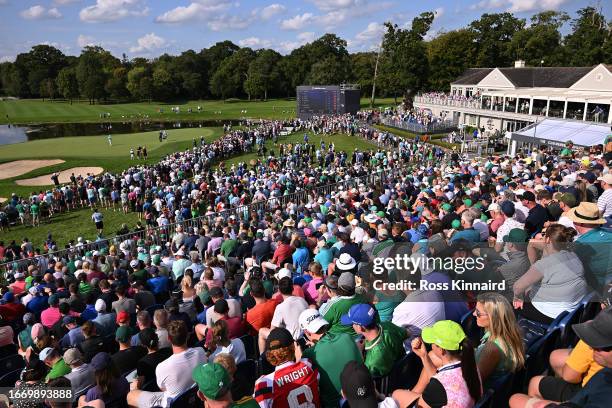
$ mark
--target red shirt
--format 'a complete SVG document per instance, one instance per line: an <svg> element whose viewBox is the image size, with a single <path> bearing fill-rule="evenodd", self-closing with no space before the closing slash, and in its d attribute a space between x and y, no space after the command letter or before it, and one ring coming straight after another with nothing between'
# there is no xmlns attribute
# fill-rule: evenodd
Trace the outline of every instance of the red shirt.
<svg viewBox="0 0 612 408"><path fill-rule="evenodd" d="M254 397L260 407L271 408L290 408L303 406L316 407L320 407L319 392L318 386L319 374L308 359L302 359L298 362L287 362L276 367L274 372L263 376L258 379L255 384Z"/></svg>
<svg viewBox="0 0 612 408"><path fill-rule="evenodd" d="M7 322L11 322L18 319L22 318L25 313L25 306L20 303L8 303L0 306L0 314Z"/></svg>
<svg viewBox="0 0 612 408"><path fill-rule="evenodd" d="M219 318L219 320L225 320L227 324L228 328L228 335L230 339L238 338L245 334L245 327L243 322L240 317L234 317L230 318L226 316ZM206 342L207 346L209 344L212 338L212 330L213 329L209 328L207 333Z"/></svg>
<svg viewBox="0 0 612 408"><path fill-rule="evenodd" d="M18 280L13 283L9 285L10 288L12 292L16 295L21 293L25 291L26 284L25 280Z"/></svg>
<svg viewBox="0 0 612 408"><path fill-rule="evenodd" d="M264 303L258 304L246 312L246 317L247 327L251 335L257 335L260 328L269 328L278 302L274 300L269 300Z"/></svg>
<svg viewBox="0 0 612 408"><path fill-rule="evenodd" d="M295 284L294 283L293 288L292 296L296 296L300 297L305 298L305 295L303 290L301 286ZM280 292L276 292L272 297L273 300L277 301L277 303L282 303L283 300L282 295Z"/></svg>
<svg viewBox="0 0 612 408"><path fill-rule="evenodd" d="M292 253L294 252L294 248L291 246L287 244L281 243L277 248L275 251L271 262L282 267L279 263L291 258Z"/></svg>

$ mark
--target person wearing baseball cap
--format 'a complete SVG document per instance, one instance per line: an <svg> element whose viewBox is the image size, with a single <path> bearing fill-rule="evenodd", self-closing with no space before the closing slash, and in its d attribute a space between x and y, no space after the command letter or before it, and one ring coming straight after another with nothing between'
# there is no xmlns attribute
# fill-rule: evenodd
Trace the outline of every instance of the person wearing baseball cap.
<svg viewBox="0 0 612 408"><path fill-rule="evenodd" d="M459 324L450 320L442 320L429 327L423 328L421 336L412 340L412 350L422 361L424 368L421 373L418 384L411 390L396 390L392 395L401 407L409 406L418 399L433 407L452 405L458 407L472 407L480 398L482 394L482 387L475 359L474 348ZM432 353L441 362L439 366L434 365L424 344L432 344Z"/></svg>
<svg viewBox="0 0 612 408"><path fill-rule="evenodd" d="M65 363L69 365L72 371L64 376L70 381L72 390L74 395L80 394L86 389L95 384L95 373L94 369L83 361L84 359L78 348L70 348L64 352L63 356Z"/></svg>
<svg viewBox="0 0 612 408"><path fill-rule="evenodd" d="M398 403L391 397L386 397L382 396L379 398L372 375L366 366L360 361L350 361L342 367L340 378L342 396L345 398L351 408L399 408Z"/></svg>
<svg viewBox="0 0 612 408"><path fill-rule="evenodd" d="M197 395L203 401L205 406L211 408L227 408L231 407L233 402L231 392L231 385L230 376L223 366L217 363L213 362L196 366L192 373L192 379L197 384L198 390Z"/></svg>
<svg viewBox="0 0 612 408"><path fill-rule="evenodd" d="M563 370L567 368L577 372L582 382L577 384L568 383L557 377L544 377L538 376L533 378L539 380L538 389L539 394L514 394L510 400L510 406L520 408L537 404L548 407L560 402L560 407L610 407L610 391L612 387L612 309L607 308L590 321L572 325L572 328L580 340L568 357ZM578 363L580 367L573 367ZM590 364L584 365L587 360ZM533 385L530 383L530 392Z"/></svg>
<svg viewBox="0 0 612 408"><path fill-rule="evenodd" d="M131 338L134 333L130 326L122 325L117 328L115 335L115 339L119 345L119 350L111 356L115 365L121 373L127 373L135 369L139 360L147 354L146 349L139 346L131 347L130 342Z"/></svg>
<svg viewBox="0 0 612 408"><path fill-rule="evenodd" d="M39 357L40 361L44 362L50 369L46 376L45 381L47 382L52 379L56 378L61 377L71 372L71 370L57 350L51 347L46 347L40 352Z"/></svg>
<svg viewBox="0 0 612 408"><path fill-rule="evenodd" d="M406 330L397 326L389 321L380 323L378 314L375 308L368 304L364 303L353 305L346 314L341 317L341 323L347 326L351 326L358 336L363 336L364 342L358 343L365 350L365 364L371 372L373 376L383 376L389 374L395 362L401 358L405 353L403 342L408 338L408 334Z"/></svg>
<svg viewBox="0 0 612 408"><path fill-rule="evenodd" d="M354 274L350 272L342 272L339 277L332 275L328 276L325 281L325 292L327 296L319 296L319 301L322 298L329 298L325 303L321 304L319 310L324 319L329 322L330 326L329 332L334 333L345 333L355 337L356 335L352 327L344 325L340 322L342 315L346 314L353 305L367 302L361 294L356 294L355 289L356 284Z"/></svg>
<svg viewBox="0 0 612 408"><path fill-rule="evenodd" d="M75 347L85 340L81 329L77 323L77 319L73 316L69 315L62 318L62 325L66 328L67 332L60 341L60 346L64 349L71 347Z"/></svg>
<svg viewBox="0 0 612 408"><path fill-rule="evenodd" d="M305 338L313 345L302 351L302 357L310 359L322 375L319 384L319 390L322 405L326 407L339 406L341 386L340 381L341 370L350 361L362 362L362 356L352 337L345 333L329 333L329 324L316 309L308 308L299 315L299 322Z"/></svg>
<svg viewBox="0 0 612 408"><path fill-rule="evenodd" d="M536 202L536 198L534 193L530 191L526 191L518 197L523 205L528 208L529 212L525 221L525 229L530 236L540 232L543 228L545 222L548 221L548 213L545 207Z"/></svg>
<svg viewBox="0 0 612 408"><path fill-rule="evenodd" d="M296 362L295 342L291 333L286 328L276 327L269 334L265 342L265 358L275 368L273 372L262 376L255 382L254 395L256 402L262 407L288 407L287 402L289 395L302 400L305 405L320 407L319 388L319 372L308 359L302 358Z"/></svg>

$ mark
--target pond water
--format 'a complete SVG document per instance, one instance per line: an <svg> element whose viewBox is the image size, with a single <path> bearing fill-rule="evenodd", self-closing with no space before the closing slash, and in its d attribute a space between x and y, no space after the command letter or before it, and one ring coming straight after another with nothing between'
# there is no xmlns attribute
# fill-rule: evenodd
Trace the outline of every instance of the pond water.
<svg viewBox="0 0 612 408"><path fill-rule="evenodd" d="M133 133L171 129L202 127L218 127L228 123L238 124L238 120L206 120L204 121L146 121L107 123L65 123L33 125L0 125L0 145L18 143L34 140L52 138L76 136L95 136L109 134L118 134Z"/></svg>

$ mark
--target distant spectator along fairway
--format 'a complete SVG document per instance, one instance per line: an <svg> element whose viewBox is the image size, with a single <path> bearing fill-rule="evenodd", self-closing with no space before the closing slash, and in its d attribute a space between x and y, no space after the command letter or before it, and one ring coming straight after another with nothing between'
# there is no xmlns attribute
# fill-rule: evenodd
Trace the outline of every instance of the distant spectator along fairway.
<svg viewBox="0 0 612 408"><path fill-rule="evenodd" d="M13 226L9 232L0 232L0 241L7 243L13 240L20 242L26 236L37 247L42 247L48 233L52 232L54 240L62 247L71 240L80 236L93 241L96 237L96 230L91 218L92 211L88 208L66 213L61 213L49 219L43 218L39 227L23 226ZM105 156L96 157L92 152L85 158L80 159L76 153L71 151L70 156L62 155L56 157L65 158L67 162L61 165L46 167L19 177L24 178L49 173L61 166L65 168L84 165L100 165L112 171L120 171L137 162L128 160L130 155L113 158L100 146L95 150L100 150ZM309 140L318 146L322 138L328 146L330 140L334 142L337 150L343 150L350 154L354 148L363 149L376 149L376 145L357 136L353 137L343 134L325 135L314 135L309 132ZM181 141L166 143L152 151L147 162L151 164L157 162L161 156L169 152L181 150L191 146L193 134L199 137L194 131L203 129L183 129L170 132L170 139L174 138ZM123 222L133 229L137 220L136 213L124 214L120 211L102 210L104 217L104 237L113 237ZM39 187L24 187L15 185L12 179L0 181L0 197L10 197L10 192L17 192L22 195L43 189ZM247 163L258 155L254 152L237 156L225 162L227 169L233 163L243 162ZM302 142L304 132L279 137L279 142L284 144ZM18 146L26 146L32 143L48 142L52 140L59 141L69 138L62 138L29 142L18 145L0 146L0 156L3 162L8 154L3 151L7 148L14 148ZM222 129L208 128L213 134L204 135L207 141L219 137ZM265 146L278 154L278 147L268 140ZM105 141L103 135L93 137L70 138L82 140L99 139ZM113 136L113 145L119 136L132 137L140 134ZM25 154L28 149L19 150L19 154ZM146 137L155 131L142 134Z"/></svg>
<svg viewBox="0 0 612 408"><path fill-rule="evenodd" d="M136 151L138 146L146 146L148 153L147 164L154 164L167 154L192 147L194 136L199 144L200 137L204 136L207 143L217 139L222 133L222 128L186 128L168 130L168 139L160 143L158 137L158 132L149 132L113 135L112 140L112 146L109 146L106 136L92 136L68 137L38 140L15 144L0 146L0 163L23 159L64 159L64 163L38 169L22 175L0 181L0 197L10 197L10 193L28 194L33 190L39 191L39 187L30 187L18 186L13 182L18 179L24 179L49 174L55 171L78 167L98 166L103 167L105 171L118 172L132 165L144 162L137 160L130 160L130 147Z"/></svg>
<svg viewBox="0 0 612 408"><path fill-rule="evenodd" d="M54 101L37 99L33 100L0 100L0 124L13 123L26 124L70 122L100 122L137 120L148 114L149 120L203 120L226 119L239 119L244 117L282 119L295 117L296 105L295 99L282 99L263 101L232 100L224 102L206 100L168 103L152 102L109 104L99 104L91 105L87 102L73 102L73 104L63 100ZM389 106L393 104L393 98L377 100L376 106ZM361 104L363 108L369 107L369 99L362 97ZM173 107L179 107L180 113L171 112ZM101 118L104 113L110 114L110 117ZM200 113L197 109L198 105L203 109ZM192 113L188 113L188 108L192 108Z"/></svg>

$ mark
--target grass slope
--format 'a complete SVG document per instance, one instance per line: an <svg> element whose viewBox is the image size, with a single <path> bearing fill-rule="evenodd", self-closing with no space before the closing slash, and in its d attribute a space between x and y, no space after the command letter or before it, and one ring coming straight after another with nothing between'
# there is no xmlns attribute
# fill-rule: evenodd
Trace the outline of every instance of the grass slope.
<svg viewBox="0 0 612 408"><path fill-rule="evenodd" d="M137 120L147 114L151 120L183 120L238 119L243 117L280 119L295 117L296 99L283 99L263 101L232 100L231 102L203 100L197 101L167 103L157 102L106 104L91 105L87 102L79 102L55 101L35 99L27 100L6 100L0 101L0 124L13 123L26 123L30 124L43 123L88 122ZM388 106L393 105L393 98L377 99L376 106ZM365 108L369 107L369 99L363 97L360 104ZM180 114L172 113L171 108L176 106L180 107ZM110 113L110 118L101 119L101 113ZM197 106L202 106L202 112L197 113ZM188 108L192 108L194 113L188 113Z"/></svg>
<svg viewBox="0 0 612 408"><path fill-rule="evenodd" d="M70 240L82 236L86 239L94 240L96 236L95 226L91 220L91 209L83 209L57 215L50 220L42 219L40 227L20 226L13 227L7 232L0 232L0 241L9 242L16 239L19 243L25 236L36 246L42 247L48 233L52 233L54 239L62 247ZM86 154L93 154L88 158L76 158L78 154L70 150L79 150L65 146L66 151L64 155L56 155L55 157L67 159L67 163L38 170L18 178L33 177L37 175L49 173L49 169L55 169L71 163L68 167L83 165L100 165L108 168L113 167L112 171L117 171L127 167L134 162L125 157L125 146L121 150L121 157L112 157L112 153L102 151L97 158L93 152ZM336 149L351 152L355 148L364 150L369 149L377 149L375 145L357 136L353 137L340 134L323 136L309 134L310 142L318 145L322 139L327 145L330 141L334 141ZM170 138L183 140L178 142L164 144L149 155L149 162L153 162L169 151L175 151L191 146L191 134L195 129L184 129L171 132ZM134 227L138 216L134 213L125 214L111 210L101 210L104 216L105 236L113 236L123 223L127 223L130 228ZM24 194L31 192L33 188L16 186L13 182L14 178L0 182L0 196L9 197L11 191L17 191L23 189ZM250 153L237 156L225 162L228 166L240 162L248 162L252 159L257 157L256 153ZM304 133L301 132L279 138L279 142L284 144L302 142ZM114 141L122 137L130 138L139 134L113 136L113 150L116 146ZM210 140L220 134L220 129L216 129L211 135L205 135L206 139ZM269 140L266 146L277 154L279 149ZM106 139L101 137L84 137L71 139L87 140L95 138ZM0 158L4 148L18 145L0 146ZM27 142L22 145L41 142L48 142L48 139L34 142ZM24 149L20 154L27 154L28 149ZM45 153L36 150L42 157ZM30 155L30 159L39 157ZM97 150L105 148L101 145ZM149 137L146 133L142 137Z"/></svg>

